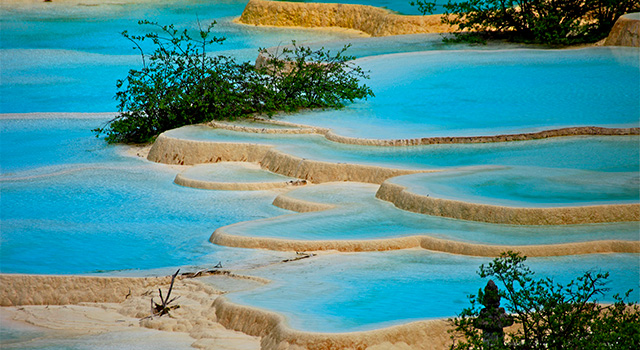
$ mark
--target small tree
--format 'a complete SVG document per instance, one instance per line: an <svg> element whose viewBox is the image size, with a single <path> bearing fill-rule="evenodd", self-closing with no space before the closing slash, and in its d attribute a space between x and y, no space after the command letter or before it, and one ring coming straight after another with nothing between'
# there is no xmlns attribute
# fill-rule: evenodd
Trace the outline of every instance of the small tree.
<svg viewBox="0 0 640 350"><path fill-rule="evenodd" d="M608 273L596 273L588 272L565 285L555 283L551 278L533 279L534 273L524 264L526 257L513 252L506 252L487 265L481 265L478 274L483 278L490 277L501 283L500 296L506 301L505 309L515 319L517 331L507 334L507 344L485 344L480 330L476 328L476 319L480 314L479 304L485 302L481 289L477 296L470 295L471 307L465 309L455 318L450 320L455 328L453 349L582 349L638 349L640 345L640 310L639 305L625 302L632 291L628 291L624 298L614 295L616 302L611 305L598 304L596 298L609 290L605 287Z"/></svg>
<svg viewBox="0 0 640 350"><path fill-rule="evenodd" d="M261 53L266 56L266 63L257 70L266 80L266 85L272 95L270 99L274 105L271 109L289 111L305 108L340 108L344 106L345 101L352 102L356 99L366 98L373 95L371 89L365 85L360 85L358 80L370 78L361 68L351 62L356 58L345 53L351 45L345 46L335 54L323 49L315 50L299 45L293 40L291 47L285 47L280 51L270 52L262 48Z"/></svg>
<svg viewBox="0 0 640 350"><path fill-rule="evenodd" d="M172 25L162 26L155 22L139 21L140 25L150 26L153 31L137 36L124 31L122 35L133 43L142 56L143 67L139 70L131 69L125 79L117 81L116 99L120 113L103 128L94 129L98 136L104 133L108 142L142 143L149 141L162 131L186 125L213 120L234 119L256 113L272 114L281 110L290 111L302 108L342 107L344 102L373 96L371 89L365 85L360 85L359 80L368 78L364 71L350 62L353 58L344 54L346 47L335 55L322 49L315 51L294 45L277 57L265 51L269 68L257 68L248 62L238 63L232 57L207 54L207 48L213 44L221 44L225 39L210 35L215 22L211 23L207 28L199 30L199 37L193 39L187 30L178 30ZM144 50L145 42L151 41L154 51L148 56Z"/></svg>
<svg viewBox="0 0 640 350"><path fill-rule="evenodd" d="M555 45L567 45L586 42L594 42L606 37L617 19L623 14L640 10L640 3L636 0L468 0L466 1L450 1L443 5L444 9L443 23L455 26L459 29L458 38L464 41L476 40L478 36L506 38L513 41ZM410 3L424 13L431 13L437 2L428 0L417 0Z"/></svg>

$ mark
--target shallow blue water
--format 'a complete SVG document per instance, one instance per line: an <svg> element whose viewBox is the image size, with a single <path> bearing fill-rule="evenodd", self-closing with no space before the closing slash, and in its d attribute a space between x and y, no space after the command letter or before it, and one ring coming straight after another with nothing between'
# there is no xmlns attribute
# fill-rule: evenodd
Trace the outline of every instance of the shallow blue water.
<svg viewBox="0 0 640 350"><path fill-rule="evenodd" d="M0 273L86 273L127 269L141 270L172 266L195 265L211 266L220 261L227 265L254 258L253 253L210 245L206 240L217 227L241 221L278 215L285 212L270 205L275 194L260 192L219 192L198 190L174 185L173 179L178 171L137 158L122 156L122 147L110 146L93 136L89 127L101 123L102 119L29 119L11 120L1 119L0 124L3 169L0 175L2 229L0 251Z"/></svg>
<svg viewBox="0 0 640 350"><path fill-rule="evenodd" d="M409 187L409 192L443 198L478 203L524 207L547 207L612 204L631 204L640 202L640 174L636 172L605 172L582 170L539 168L528 166L520 167L494 167L474 168L458 171L442 173L410 175L396 178L390 181Z"/></svg>
<svg viewBox="0 0 640 350"><path fill-rule="evenodd" d="M296 189L287 193L289 197L315 202L337 205L335 209L318 212L292 214L260 220L240 223L224 228L225 232L236 235L255 237L269 237L300 240L325 240L376 239L405 236L423 235L468 242L503 245L518 245L549 244L613 239L628 240L639 240L640 223L635 222L577 225L544 226L498 225L417 214L397 209L392 204L375 198L377 186L368 184L334 183Z"/></svg>
<svg viewBox="0 0 640 350"><path fill-rule="evenodd" d="M263 288L229 295L230 300L265 308L274 309L285 314L290 325L296 329L330 332L343 332L372 329L419 319L449 317L468 305L466 295L475 293L487 283L475 275L479 265L491 262L489 258L466 257L422 251L331 254L286 264L282 264L263 271L258 270L251 273L272 279L275 282ZM612 293L600 301L610 301L613 293L624 293L629 288L637 288L631 298L639 300L638 290L640 271L638 255L609 254L548 258L528 259L527 263L538 277L542 276L554 278L558 282L564 284L588 271L610 271L609 284Z"/></svg>
<svg viewBox="0 0 640 350"><path fill-rule="evenodd" d="M562 50L430 51L363 58L357 61L364 69L371 70L371 79L368 83L376 94L375 98L355 103L342 110L312 111L284 117L284 120L333 128L338 134L356 137L389 139L440 136L470 136L528 132L570 126L614 126L639 127L640 120L640 51L635 48L608 48L601 47L576 50ZM390 59L394 62L394 70L387 69Z"/></svg>
<svg viewBox="0 0 640 350"><path fill-rule="evenodd" d="M277 261L283 253L221 247L208 244L209 235L218 227L246 220L264 220L233 227L243 234L309 239L338 238L368 238L424 233L466 241L519 244L574 241L603 238L638 239L635 224L580 225L545 229L469 223L402 212L372 197L372 189L342 193L341 201L358 203L343 214L319 213L275 217L289 212L271 206L275 193L205 191L173 185L176 170L121 155L123 148L107 145L89 132L107 118L86 119L0 119L1 193L0 273L54 273L165 274L168 268L189 265L209 267L221 261L226 268L246 268L247 274L258 274L275 280L268 288L240 294L236 300L286 313L296 328L333 331L363 329L419 318L451 316L464 306L464 296L482 286L474 272L482 259L417 251L336 255L255 270L255 266ZM379 96L337 112L311 112L287 118L309 124L325 124L347 135L383 135L387 137L449 133L491 133L579 123L638 125L637 52L626 49L591 49L564 52L528 50L485 53L470 51L385 57L361 61L372 73L371 84ZM0 113L31 112L105 112L115 110L115 80L140 63L138 55L118 33L124 29L135 30L137 19L145 18L195 29L198 17L204 23L216 18L218 32L229 40L217 49L243 60L254 60L258 49L298 41L326 41L332 46L352 39L349 35L308 30L257 28L232 24L231 19L240 15L246 1L196 1L80 6L41 3L25 7L3 7L0 58L2 69ZM313 159L383 165L406 168L437 168L476 165L501 165L611 172L637 172L640 160L639 137L584 137L505 144L428 146L411 148L372 148L336 144L319 137L253 135L189 128L177 132L199 139L272 143L288 153ZM544 274L564 277L595 266L612 272L613 290L621 291L638 286L638 255L611 254L534 260ZM354 48L358 57L422 49L459 49L441 44L431 35L361 41ZM323 195L300 193L300 198L314 199ZM524 85L544 88L523 92ZM390 58L401 64L389 70ZM79 345L72 341L58 347Z"/></svg>
<svg viewBox="0 0 640 350"><path fill-rule="evenodd" d="M232 55L240 61L255 60L259 48L290 44L292 39L301 42L321 40L346 39L353 35L336 32L321 32L305 29L260 28L231 23L233 19L240 16L246 4L244 0L217 1L197 0L181 1L170 1L134 3L126 1L119 3L104 3L92 6L77 4L37 3L26 5L4 5L0 18L3 34L0 50L3 77L0 86L0 113L45 112L114 112L117 106L114 100L116 80L124 78L130 68L140 69L142 64L139 53L132 49L132 44L119 34L126 29L132 34L145 33L137 24L138 20L146 19L163 24L174 24L179 28L197 29L199 23L204 27L214 20L218 21L214 31L215 36L227 38L223 45L213 45L209 51Z"/></svg>
<svg viewBox="0 0 640 350"><path fill-rule="evenodd" d="M318 135L295 135L253 134L214 129L202 126L189 126L169 131L167 135L174 137L219 142L236 142L270 144L289 154L313 160L379 165L390 167L410 169L424 169L484 165L525 166L532 165L543 168L559 168L578 169L609 172L634 172L640 170L640 137L635 136L623 137L571 137L522 142L475 144L432 145L409 147L371 147L341 144L329 141Z"/></svg>
<svg viewBox="0 0 640 350"><path fill-rule="evenodd" d="M294 178L284 176L263 170L256 166L247 166L245 162L240 164L232 162L233 163L227 163L205 164L192 167L180 173L188 179L206 181L228 183L239 183L284 182L297 180Z"/></svg>
<svg viewBox="0 0 640 350"><path fill-rule="evenodd" d="M51 171L75 164L106 162L127 163L125 159L119 156L118 151L125 149L120 146L109 145L101 139L96 138L91 130L102 126L110 117L99 117L82 119L45 118L41 119L28 119L20 118L12 119L4 118L0 120L0 156L2 160L0 167L3 176L20 176L20 172L32 171L24 176L32 175L36 169Z"/></svg>

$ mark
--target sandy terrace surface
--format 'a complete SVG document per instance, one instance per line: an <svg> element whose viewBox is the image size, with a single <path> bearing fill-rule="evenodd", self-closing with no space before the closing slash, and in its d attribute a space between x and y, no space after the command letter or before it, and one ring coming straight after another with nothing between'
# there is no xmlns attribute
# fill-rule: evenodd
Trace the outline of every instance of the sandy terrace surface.
<svg viewBox="0 0 640 350"><path fill-rule="evenodd" d="M39 291L38 300L24 299L15 299L14 306L0 308L2 319L72 333L76 335L122 332L134 329L140 330L153 329L175 333L176 337L183 338L187 335L193 339L192 347L204 349L260 349L260 341L258 337L252 337L245 334L227 329L216 322L216 316L211 303L222 293L193 279L176 280L172 295L180 298L173 303L181 306L171 312L171 316L147 318L150 314L150 300L159 301L158 288L162 288L165 293L168 289L168 278L162 278L144 282L139 279L105 278L96 277L50 276L0 275L0 297L3 305L9 305L11 298L9 294L16 290L16 286L29 286ZM108 294L94 293L88 294L83 291L104 289L102 283L127 285L127 287L112 289ZM65 300L75 300L75 305L52 305L61 302L60 295L67 295ZM77 302L82 299L87 300L95 299L99 302ZM42 305L19 305L23 303L37 303ZM46 284L52 283L56 288L47 288ZM33 294L22 290L18 290L22 294Z"/></svg>

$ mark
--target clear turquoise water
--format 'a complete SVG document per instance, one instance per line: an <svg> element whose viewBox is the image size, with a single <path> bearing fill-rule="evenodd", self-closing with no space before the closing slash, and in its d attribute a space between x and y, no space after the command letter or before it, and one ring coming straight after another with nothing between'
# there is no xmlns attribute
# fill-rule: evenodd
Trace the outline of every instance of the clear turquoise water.
<svg viewBox="0 0 640 350"><path fill-rule="evenodd" d="M284 120L333 128L338 134L356 137L390 139L435 136L465 136L528 132L570 126L640 126L640 51L635 48L614 48L599 47L576 50L550 50L450 51L442 52L432 51L363 58L357 62L372 73L368 83L376 94L375 98L355 103L339 111L312 111L284 117ZM394 63L394 69L388 69L391 59Z"/></svg>
<svg viewBox="0 0 640 350"><path fill-rule="evenodd" d="M390 181L409 187L409 191L418 194L477 203L525 207L551 207L585 205L622 204L631 204L640 202L640 174L636 172L606 172L583 170L557 169L521 166L523 167L495 167L475 168L452 172L428 174L418 174L395 178Z"/></svg>
<svg viewBox="0 0 640 350"><path fill-rule="evenodd" d="M172 1L133 3L127 1L116 3L105 3L93 6L41 3L26 5L3 5L3 11L0 15L3 37L0 48L0 61L2 65L2 82L0 86L0 113L37 112L109 112L117 110L114 99L116 80L124 78L130 68L141 68L140 56L132 47L131 43L119 34L126 29L131 33L143 33L137 24L139 19L146 19L165 24L174 24L180 28L198 28L198 20L203 26L216 19L215 36L228 38L224 44L211 47L211 52L232 54L240 61L255 60L259 48L290 44L294 39L300 42L323 40L347 39L352 36L335 32L319 32L301 29L262 28L233 24L232 20L242 14L246 1L239 0L219 1L196 0L182 1Z"/></svg>
<svg viewBox="0 0 640 350"><path fill-rule="evenodd" d="M207 164L195 166L180 173L187 178L197 180L228 183L247 183L270 182L284 182L296 179L269 172L256 167L248 167L238 163L218 163L214 164Z"/></svg>
<svg viewBox="0 0 640 350"><path fill-rule="evenodd" d="M286 193L289 197L316 202L337 205L335 209L317 212L294 214L241 223L225 228L225 232L236 235L256 237L269 237L302 240L329 240L374 239L418 235L424 235L461 241L502 245L524 245L561 243L611 239L630 240L639 240L640 223L635 222L608 224L569 225L553 226L528 226L498 225L417 214L399 210L389 203L375 198L377 186L365 184L341 183L300 188Z"/></svg>
<svg viewBox="0 0 640 350"><path fill-rule="evenodd" d="M0 272L13 273L141 275L166 274L177 266L196 269L222 263L225 267L275 280L269 287L231 294L231 299L285 313L295 328L332 331L367 329L420 318L451 316L464 306L465 295L484 285L474 273L482 259L417 251L335 255L274 266L286 253L218 247L207 242L214 229L240 221L259 220L233 227L240 234L309 239L371 238L425 233L464 241L513 244L548 243L610 238L638 240L638 224L581 225L546 229L470 223L406 213L373 198L374 188L366 185L347 190L304 190L290 195L328 202L352 203L347 212L295 214L271 206L276 192L207 191L181 187L171 183L178 170L121 155L124 148L107 145L90 132L108 117L72 119L0 119L0 222ZM0 113L51 112L107 112L115 110L115 80L140 65L139 58L118 32L135 29L137 20L143 18L195 28L198 17L204 23L216 18L218 33L229 39L216 49L245 61L255 59L258 48L287 44L292 39L334 47L353 39L357 57L421 50L456 50L360 60L373 76L370 84L379 96L338 111L312 112L286 118L310 124L327 125L346 135L421 136L444 134L490 133L583 123L602 125L638 125L637 51L622 49L593 49L557 52L532 50L477 52L441 44L436 36L413 36L371 40L355 39L345 34L234 25L230 20L241 14L245 1L207 1L201 0L79 6L45 4L5 7L0 15L2 80L0 84ZM508 144L427 146L411 148L371 148L330 143L321 137L250 135L185 127L176 134L203 140L271 143L288 153L312 159L414 168L439 168L478 165L530 166L606 173L639 172L640 138L582 137ZM611 271L614 292L638 287L638 255L611 254L532 260L542 274L567 278L591 267ZM112 341L107 336L95 339L46 339L34 348L87 348ZM121 346L150 343L130 337ZM389 60L400 63L389 69Z"/></svg>
<svg viewBox="0 0 640 350"><path fill-rule="evenodd" d="M448 145L435 145L408 147L371 147L341 144L329 141L318 135L279 135L242 133L199 126L189 126L169 131L167 135L180 138L220 142L236 142L270 144L289 154L314 160L376 165L408 169L427 169L485 165L520 166L532 165L543 168L580 169L607 172L637 172L640 168L640 137L635 136L623 137L571 137L522 142Z"/></svg>
<svg viewBox="0 0 640 350"><path fill-rule="evenodd" d="M261 257L260 253L214 246L207 242L209 236L217 227L241 221L278 215L285 212L269 204L276 195L264 192L203 191L174 185L173 179L178 171L137 158L122 156L122 147L110 146L93 136L89 128L104 120L27 119L13 120L0 119L0 135L3 167L0 175L2 232L0 250L0 271L4 273L45 273L52 274L89 273L128 269L140 270L187 265L213 266L221 260L226 266Z"/></svg>
<svg viewBox="0 0 640 350"><path fill-rule="evenodd" d="M487 283L475 275L479 265L488 262L492 259L441 254L424 251L406 251L402 252L381 252L362 254L344 254L319 256L252 272L275 281L263 288L227 295L230 300L263 308L273 309L285 314L290 325L296 329L330 332L343 332L372 329L419 319L447 317L451 316L451 310L459 310L468 306L467 295L474 294ZM629 286L638 288L640 272L638 255L607 254L566 257L528 259L528 264L538 277L543 276L550 277L561 283L565 283L589 270L610 272L609 285L612 291L626 291ZM607 297L601 301L611 301Z"/></svg>

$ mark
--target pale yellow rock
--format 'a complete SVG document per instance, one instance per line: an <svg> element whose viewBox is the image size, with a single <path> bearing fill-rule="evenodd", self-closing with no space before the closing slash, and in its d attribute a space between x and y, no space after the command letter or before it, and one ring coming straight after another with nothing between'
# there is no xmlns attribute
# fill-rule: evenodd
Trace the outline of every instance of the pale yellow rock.
<svg viewBox="0 0 640 350"><path fill-rule="evenodd" d="M640 241L634 241L608 240L571 243L542 245L493 245L477 244L440 239L423 235L421 239L420 245L423 249L461 255L476 256L497 257L502 253L508 251L520 252L523 256L534 257L559 256L589 254L604 253L640 253Z"/></svg>
<svg viewBox="0 0 640 350"><path fill-rule="evenodd" d="M170 312L172 317L145 318L150 315L150 299L159 300L158 288L168 291L170 278L127 278L72 276L8 275L0 275L0 304L4 306L0 310L4 318L52 329L78 332L84 334L93 334L123 331L128 329L144 327L189 336L195 341L199 339L213 339L209 342L205 341L196 343L200 349L260 349L260 339L229 329L216 322L215 310L211 304L222 293L193 279L176 279L172 295L180 297L175 303L181 307ZM67 298L61 298L59 294L64 294ZM15 295L24 296L17 299Z"/></svg>
<svg viewBox="0 0 640 350"><path fill-rule="evenodd" d="M274 200L272 204L280 208L293 211L300 212L300 213L327 210L335 208L334 205L319 203L293 198L286 195L278 195Z"/></svg>
<svg viewBox="0 0 640 350"><path fill-rule="evenodd" d="M376 194L377 198L391 202L398 208L417 213L458 219L502 224L521 225L567 225L592 223L615 222L640 221L640 204L620 204L566 207L532 208L510 207L496 205L480 204L420 195L411 192L403 186L386 181L380 187Z"/></svg>
<svg viewBox="0 0 640 350"><path fill-rule="evenodd" d="M382 239L360 240L297 240L261 237L251 237L228 234L226 230L234 225L228 226L216 229L210 238L210 242L220 245L233 247L274 250L277 251L328 251L351 252L380 251L407 249L420 247L420 236L413 236Z"/></svg>
<svg viewBox="0 0 640 350"><path fill-rule="evenodd" d="M640 47L640 13L634 13L621 16L615 23L604 43L605 46L623 46Z"/></svg>
<svg viewBox="0 0 640 350"><path fill-rule="evenodd" d="M441 15L417 16L406 16L395 14L385 9L363 5L323 3L302 3L278 1L250 0L239 20L242 24L288 27L299 27L318 28L337 27L357 30L372 36L384 36L404 34L427 33L444 33L453 31L453 27L441 23Z"/></svg>
<svg viewBox="0 0 640 350"><path fill-rule="evenodd" d="M191 179L182 174L177 174L174 180L175 183L182 186L196 188L212 190L246 191L253 191L270 190L282 188L286 188L289 185L287 181L273 182L257 182L251 183L229 182L220 182Z"/></svg>
<svg viewBox="0 0 640 350"><path fill-rule="evenodd" d="M408 139L373 139L350 137L337 134L330 129L270 119L254 118L262 123L290 127L281 129L248 127L234 125L230 123L216 122L210 122L205 125L215 128L252 133L281 134L317 134L322 135L329 141L340 143L367 146L379 146L386 147L395 146L399 147L408 146L440 144L467 144L523 141L572 136L617 136L640 135L640 128L610 128L589 126L585 127L571 127L556 129L552 129L529 133L508 134L481 136L437 137L428 137ZM256 61L256 66L261 59L266 59L261 54Z"/></svg>
<svg viewBox="0 0 640 350"><path fill-rule="evenodd" d="M10 275L2 274L0 278L0 306L35 305L57 305L76 304L82 302L92 302L113 303L124 302L128 293L140 293L148 288L170 282L168 278L126 278L104 277L61 276L47 275Z"/></svg>
<svg viewBox="0 0 640 350"><path fill-rule="evenodd" d="M228 161L238 161L258 163L263 169L286 176L305 180L315 183L342 181L364 182L378 184L389 178L397 176L416 173L425 171L386 168L377 166L325 162L306 159L286 154L266 145L255 144L212 142L178 139L162 134L157 139L149 152L148 160L167 164L190 165Z"/></svg>

